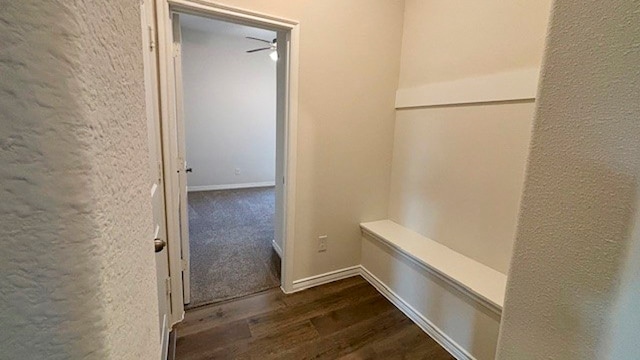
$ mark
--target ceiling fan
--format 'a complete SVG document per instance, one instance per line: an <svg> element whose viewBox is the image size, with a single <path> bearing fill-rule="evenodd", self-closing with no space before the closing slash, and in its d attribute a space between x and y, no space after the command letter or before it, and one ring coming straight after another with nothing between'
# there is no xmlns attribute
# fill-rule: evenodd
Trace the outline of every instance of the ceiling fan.
<svg viewBox="0 0 640 360"><path fill-rule="evenodd" d="M278 58L277 53L277 39L275 38L271 41L266 40L253 37L245 37L248 39L259 41L270 45L267 47L258 48L246 51L248 53L252 53L267 50L273 50L270 54L271 59L275 60L276 62Z"/></svg>

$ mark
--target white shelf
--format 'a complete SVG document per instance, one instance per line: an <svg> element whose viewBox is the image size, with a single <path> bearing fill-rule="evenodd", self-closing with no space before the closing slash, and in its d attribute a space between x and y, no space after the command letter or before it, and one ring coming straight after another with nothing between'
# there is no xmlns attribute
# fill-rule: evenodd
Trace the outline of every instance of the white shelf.
<svg viewBox="0 0 640 360"><path fill-rule="evenodd" d="M390 220L382 220L360 224L362 232L395 250L427 271L432 273L496 313L501 314L503 306L507 276L504 274L459 253L441 244L419 234Z"/></svg>
<svg viewBox="0 0 640 360"><path fill-rule="evenodd" d="M466 78L452 81L427 84L409 88L399 88L396 93L396 109L463 104L499 102L503 101L534 100L536 96L539 74L539 68L528 68L476 77Z"/></svg>

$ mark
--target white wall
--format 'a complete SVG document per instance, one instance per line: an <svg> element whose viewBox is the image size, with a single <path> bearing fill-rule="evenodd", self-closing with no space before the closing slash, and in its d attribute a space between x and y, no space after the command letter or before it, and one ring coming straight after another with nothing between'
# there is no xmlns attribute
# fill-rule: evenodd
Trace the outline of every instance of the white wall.
<svg viewBox="0 0 640 360"><path fill-rule="evenodd" d="M295 1L223 0L224 4L292 19L300 21L299 114L298 125L297 186L295 214L294 280L359 264L361 243L358 223L363 222L386 218L393 135L394 113L394 94L397 87L403 11L403 1L373 0L309 0ZM328 251L321 253L317 252L317 236L328 234Z"/></svg>
<svg viewBox="0 0 640 360"><path fill-rule="evenodd" d="M638 347L640 295L640 207L640 74L638 65L640 57L640 1L616 0L586 4L575 1L555 1L541 83L513 259L509 276L497 359L638 359Z"/></svg>
<svg viewBox="0 0 640 360"><path fill-rule="evenodd" d="M269 56L270 50L254 53L246 53L247 50L263 47L268 44L246 39L245 35L270 40L276 37L275 32L183 14L180 19L182 27L182 59L187 163L194 171L188 175L189 189L209 189L226 185L230 186L255 183L273 184L275 179L276 78L276 64ZM236 174L236 169L240 169L240 174Z"/></svg>
<svg viewBox="0 0 640 360"><path fill-rule="evenodd" d="M71 2L61 6L55 2L22 1L3 3L0 15L0 130L0 220L0 274L0 322L4 330L0 342L3 359L151 359L160 354L155 266L148 186L147 134L145 120L140 13L139 2Z"/></svg>
<svg viewBox="0 0 640 360"><path fill-rule="evenodd" d="M502 103L453 105L397 110L390 197L389 218L484 264L502 272L507 271L512 249L534 108L532 101ZM505 2L497 0L478 2L435 0L406 0L399 88L405 88L539 67L551 1L526 0Z"/></svg>

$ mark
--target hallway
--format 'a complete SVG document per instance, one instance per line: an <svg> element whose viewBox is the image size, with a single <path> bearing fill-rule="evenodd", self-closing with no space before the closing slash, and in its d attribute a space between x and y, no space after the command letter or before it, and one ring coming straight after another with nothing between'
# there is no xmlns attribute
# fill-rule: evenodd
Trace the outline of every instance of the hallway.
<svg viewBox="0 0 640 360"><path fill-rule="evenodd" d="M0 314L2 359L170 360L177 359L317 359L602 360L639 360L640 294L640 0L580 1L315 0L295 1L221 0L62 1L4 1L0 15L0 240ZM199 25L216 21L228 24L227 30ZM270 106L258 106L257 96Z"/></svg>

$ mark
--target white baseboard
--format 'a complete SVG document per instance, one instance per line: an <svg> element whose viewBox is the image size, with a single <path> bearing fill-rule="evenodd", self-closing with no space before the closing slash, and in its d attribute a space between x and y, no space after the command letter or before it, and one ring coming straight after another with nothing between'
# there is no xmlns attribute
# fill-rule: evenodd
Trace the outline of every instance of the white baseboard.
<svg viewBox="0 0 640 360"><path fill-rule="evenodd" d="M238 189L247 188L264 187L268 187L275 186L275 181L268 182L256 182L252 183L230 184L214 185L192 186L188 186L188 192L205 191L219 190Z"/></svg>
<svg viewBox="0 0 640 360"><path fill-rule="evenodd" d="M289 293L301 291L313 287L355 276L360 275L360 265L359 265L349 267L302 279L293 281L293 291Z"/></svg>
<svg viewBox="0 0 640 360"><path fill-rule="evenodd" d="M161 343L161 352L160 359L163 360L167 360L168 356L169 342L169 333L170 331L168 325L168 319L166 314L165 313L163 320L162 338Z"/></svg>
<svg viewBox="0 0 640 360"><path fill-rule="evenodd" d="M391 302L426 333L437 342L446 350L458 360L475 360L475 358L449 337L393 291L374 275L364 267L360 265L360 275L373 286L386 298Z"/></svg>
<svg viewBox="0 0 640 360"><path fill-rule="evenodd" d="M272 239L272 246L274 250L280 257L282 260L282 250L281 248L274 239L273 241Z"/></svg>

